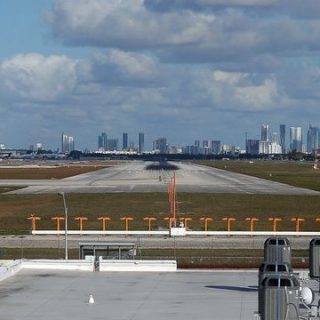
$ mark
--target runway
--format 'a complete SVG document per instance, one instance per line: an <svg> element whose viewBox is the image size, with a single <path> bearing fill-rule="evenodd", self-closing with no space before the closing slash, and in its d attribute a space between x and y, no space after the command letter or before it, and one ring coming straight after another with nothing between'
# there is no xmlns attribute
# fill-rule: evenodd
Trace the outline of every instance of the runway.
<svg viewBox="0 0 320 320"><path fill-rule="evenodd" d="M101 193L124 192L166 192L168 181L173 176L173 171L157 170L145 170L146 166L151 163L140 161L133 161L125 164L115 166L59 180L0 180L0 186L27 186L25 188L10 192L10 194L35 194L64 192L69 193ZM276 194L299 195L319 195L320 193L316 191L291 186L254 177L209 167L187 163L175 163L179 168L176 173L177 192L204 193L235 193L258 194Z"/></svg>

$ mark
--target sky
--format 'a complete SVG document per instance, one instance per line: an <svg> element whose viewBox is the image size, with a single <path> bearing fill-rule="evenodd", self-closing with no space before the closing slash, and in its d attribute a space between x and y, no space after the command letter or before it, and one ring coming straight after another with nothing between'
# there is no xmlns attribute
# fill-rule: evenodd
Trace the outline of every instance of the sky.
<svg viewBox="0 0 320 320"><path fill-rule="evenodd" d="M40 142L47 148L56 149L60 143L60 136L63 131L75 137L76 149L97 149L97 137L102 131L121 140L122 132L129 132L129 141L137 142L139 132L145 132L146 149L150 148L154 139L165 136L171 144L193 144L195 139L217 140L243 147L246 131L249 138L259 138L261 124L269 124L273 131L279 131L279 123L307 128L309 124L320 125L319 91L320 77L320 0L52 0L0 0L0 143L10 147L24 147Z"/></svg>

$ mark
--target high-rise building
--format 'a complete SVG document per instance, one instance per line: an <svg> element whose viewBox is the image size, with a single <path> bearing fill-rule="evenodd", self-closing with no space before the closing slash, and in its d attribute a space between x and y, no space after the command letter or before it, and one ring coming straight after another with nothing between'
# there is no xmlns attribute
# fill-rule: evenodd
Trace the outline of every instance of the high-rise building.
<svg viewBox="0 0 320 320"><path fill-rule="evenodd" d="M286 125L284 124L280 124L280 144L282 151L283 154L287 153L286 152Z"/></svg>
<svg viewBox="0 0 320 320"><path fill-rule="evenodd" d="M290 151L293 151L302 152L302 128L300 127L290 127Z"/></svg>
<svg viewBox="0 0 320 320"><path fill-rule="evenodd" d="M164 154L167 153L168 149L167 143L167 139L163 137L161 138L159 138L153 142L153 150L159 152L160 154Z"/></svg>
<svg viewBox="0 0 320 320"><path fill-rule="evenodd" d="M217 140L212 140L211 143L211 149L213 154L220 154L221 152L221 141Z"/></svg>
<svg viewBox="0 0 320 320"><path fill-rule="evenodd" d="M200 140L195 140L194 147L193 149L192 147L192 154L199 154L200 152Z"/></svg>
<svg viewBox="0 0 320 320"><path fill-rule="evenodd" d="M139 135L139 150L138 150L141 155L144 151L144 133L140 132Z"/></svg>
<svg viewBox="0 0 320 320"><path fill-rule="evenodd" d="M319 149L320 145L320 131L318 127L313 127L310 123L309 128L307 134L307 152L311 153L316 151Z"/></svg>
<svg viewBox="0 0 320 320"><path fill-rule="evenodd" d="M122 148L123 150L127 150L128 148L128 133L123 133L122 146Z"/></svg>
<svg viewBox="0 0 320 320"><path fill-rule="evenodd" d="M209 146L209 141L207 140L203 140L202 145L203 148L208 148Z"/></svg>
<svg viewBox="0 0 320 320"><path fill-rule="evenodd" d="M246 147L247 151L247 153L251 155L255 155L259 154L259 142L260 142L259 140L251 139L247 139Z"/></svg>
<svg viewBox="0 0 320 320"><path fill-rule="evenodd" d="M269 141L269 125L267 125L263 124L261 127L261 141Z"/></svg>
<svg viewBox="0 0 320 320"><path fill-rule="evenodd" d="M259 154L269 154L269 143L268 141L260 140L259 143Z"/></svg>
<svg viewBox="0 0 320 320"><path fill-rule="evenodd" d="M98 149L103 151L107 150L107 134L104 132L102 132L100 136L98 138Z"/></svg>
<svg viewBox="0 0 320 320"><path fill-rule="evenodd" d="M69 153L74 150L74 138L71 136L69 136L63 132L61 138L61 152L64 153Z"/></svg>
<svg viewBox="0 0 320 320"><path fill-rule="evenodd" d="M271 143L274 143L279 144L278 133L276 132L272 132L271 137Z"/></svg>

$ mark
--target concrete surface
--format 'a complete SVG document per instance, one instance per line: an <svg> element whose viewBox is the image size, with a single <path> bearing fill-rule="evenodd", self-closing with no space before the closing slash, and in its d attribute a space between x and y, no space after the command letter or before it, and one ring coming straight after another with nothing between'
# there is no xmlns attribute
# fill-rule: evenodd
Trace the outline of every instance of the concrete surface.
<svg viewBox="0 0 320 320"><path fill-rule="evenodd" d="M257 308L257 273L253 272L189 272L167 273L108 273L90 272L22 270L15 276L1 282L0 297L0 312L2 320L22 319L27 320L45 319L50 320L62 319L93 320L103 319L122 320L165 320L169 319L180 320L198 319L205 320L247 320L253 318L253 313ZM90 294L94 296L95 304L88 304Z"/></svg>
<svg viewBox="0 0 320 320"><path fill-rule="evenodd" d="M29 186L26 188L10 192L12 194L56 193L60 192L71 193L95 193L118 192L166 192L168 182L173 173L170 171L144 170L148 162L137 161L133 161L128 163L75 176L60 180L0 180L0 186ZM318 195L320 194L319 192L287 185L258 178L209 167L185 163L175 163L180 168L176 172L177 192L225 193L268 194Z"/></svg>

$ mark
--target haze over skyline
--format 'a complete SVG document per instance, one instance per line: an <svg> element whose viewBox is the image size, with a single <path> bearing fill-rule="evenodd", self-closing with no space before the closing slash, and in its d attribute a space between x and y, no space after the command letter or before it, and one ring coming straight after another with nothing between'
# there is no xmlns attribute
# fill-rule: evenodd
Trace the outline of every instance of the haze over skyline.
<svg viewBox="0 0 320 320"><path fill-rule="evenodd" d="M320 71L318 55L320 48L320 2L316 0L193 0L129 0L27 0L0 0L1 35L2 43L0 54L0 144L23 147L38 141L51 148L59 147L60 135L64 130L75 137L77 147L95 149L100 132L107 132L109 136L121 137L122 132L129 132L129 139L137 140L137 132L144 132L147 146L157 137L166 136L170 143L184 145L192 143L196 139L215 139L240 146L244 146L244 132L250 137L256 137L262 123L269 123L273 130L279 132L279 124L307 127L310 121L313 125L320 125L319 91Z"/></svg>

